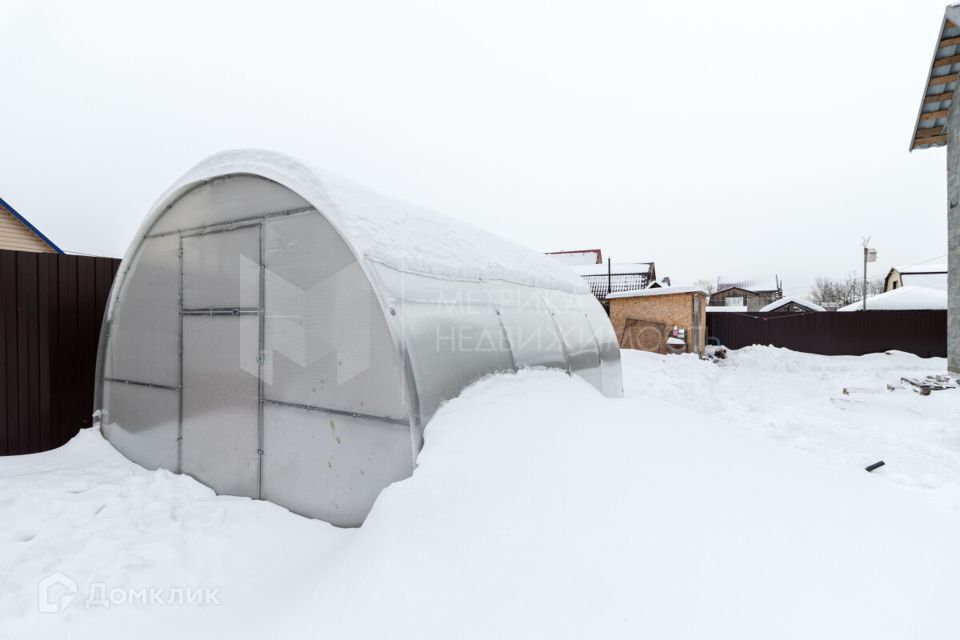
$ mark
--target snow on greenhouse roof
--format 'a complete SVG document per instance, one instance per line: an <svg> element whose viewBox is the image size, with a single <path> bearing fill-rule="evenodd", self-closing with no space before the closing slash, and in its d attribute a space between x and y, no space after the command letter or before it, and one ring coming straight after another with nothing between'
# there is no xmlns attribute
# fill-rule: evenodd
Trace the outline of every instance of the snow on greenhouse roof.
<svg viewBox="0 0 960 640"><path fill-rule="evenodd" d="M788 304L794 303L815 311L825 311L825 308L804 298L795 296L790 296L779 299L767 305L760 309L760 312L769 312Z"/></svg>
<svg viewBox="0 0 960 640"><path fill-rule="evenodd" d="M251 174L273 180L298 194L321 212L359 256L403 272L456 281L505 281L517 284L584 293L588 291L587 285L568 267L533 250L501 238L467 223L379 193L331 173L315 169L290 157L270 151L246 149L222 152L209 157L188 172L160 198L141 230L143 235L167 205L199 183L232 174Z"/></svg>
<svg viewBox="0 0 960 640"><path fill-rule="evenodd" d="M683 287L678 286L674 287L662 287L650 289L641 289L629 291L613 293L605 296L610 299L641 297L671 295L689 293L700 293L707 296L706 291L696 287Z"/></svg>
<svg viewBox="0 0 960 640"><path fill-rule="evenodd" d="M939 290L915 286L906 286L867 298L867 310L907 310L930 309L947 309L947 292ZM859 311L864 307L860 301L837 309L841 312Z"/></svg>

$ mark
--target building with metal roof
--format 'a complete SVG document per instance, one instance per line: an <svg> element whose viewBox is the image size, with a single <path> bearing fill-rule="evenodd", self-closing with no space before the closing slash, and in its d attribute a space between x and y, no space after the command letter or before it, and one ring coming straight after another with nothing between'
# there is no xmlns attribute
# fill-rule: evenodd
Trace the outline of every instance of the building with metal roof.
<svg viewBox="0 0 960 640"><path fill-rule="evenodd" d="M893 290L905 286L918 286L946 291L948 282L948 265L944 263L933 263L901 267L892 267L886 276L884 282L884 292Z"/></svg>
<svg viewBox="0 0 960 640"><path fill-rule="evenodd" d="M655 262L647 262L614 263L609 261L605 264L583 264L569 266L573 271L581 276L597 299L604 303L610 294L629 291L644 289L657 280Z"/></svg>
<svg viewBox="0 0 960 640"><path fill-rule="evenodd" d="M960 372L960 137L960 112L956 107L954 98L960 78L960 4L952 4L945 8L924 88L919 111L914 127L910 145L911 150L947 146L948 232L947 297L948 319L947 345L948 367L952 372Z"/></svg>

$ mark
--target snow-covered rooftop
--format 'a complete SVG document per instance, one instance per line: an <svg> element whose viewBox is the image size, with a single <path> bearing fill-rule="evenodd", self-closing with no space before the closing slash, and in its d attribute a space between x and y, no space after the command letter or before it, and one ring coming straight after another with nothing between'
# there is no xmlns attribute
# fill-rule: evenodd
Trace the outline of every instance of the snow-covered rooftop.
<svg viewBox="0 0 960 640"><path fill-rule="evenodd" d="M932 263L930 264L923 264L904 267L894 267L900 274L926 274L941 273L946 274L948 271L948 265L945 263Z"/></svg>
<svg viewBox="0 0 960 640"><path fill-rule="evenodd" d="M591 265L600 264L602 255L600 249L589 249L587 250L578 250L550 252L545 254L567 266L576 265Z"/></svg>
<svg viewBox="0 0 960 640"><path fill-rule="evenodd" d="M769 304L760 309L760 312L769 312L791 303L797 304L815 311L825 311L825 308L805 298L794 296L790 296L788 297L784 297Z"/></svg>
<svg viewBox="0 0 960 640"><path fill-rule="evenodd" d="M642 297L670 295L690 293L700 293L707 296L706 291L696 287L669 286L650 289L640 289L609 294L606 299Z"/></svg>
<svg viewBox="0 0 960 640"><path fill-rule="evenodd" d="M947 291L949 282L948 273L935 272L937 273L901 273L900 278L901 286L916 286Z"/></svg>
<svg viewBox="0 0 960 640"><path fill-rule="evenodd" d="M867 310L911 310L934 309L947 309L947 292L919 286L906 286L867 298ZM863 306L860 301L843 307L837 311L846 312L862 310Z"/></svg>
<svg viewBox="0 0 960 640"><path fill-rule="evenodd" d="M768 347L731 350L721 369L692 355L670 356L624 350L625 399L606 399L582 380L558 371L529 370L486 378L446 404L429 426L415 474L384 491L362 529L344 529L298 516L267 502L217 495L189 476L138 468L88 428L62 449L28 456L0 456L0 635L12 640L58 638L284 638L463 638L677 638L956 639L960 557L960 441L955 437L960 391L937 391L938 397L885 389L888 383L945 371L946 362L896 352L859 357L825 357ZM74 584L72 605L61 583L47 599L66 610L48 614L38 607L38 585L59 574ZM218 597L191 604L173 598L202 591ZM889 465L869 474L863 467L883 458ZM841 395L840 389L853 384L866 392Z"/></svg>

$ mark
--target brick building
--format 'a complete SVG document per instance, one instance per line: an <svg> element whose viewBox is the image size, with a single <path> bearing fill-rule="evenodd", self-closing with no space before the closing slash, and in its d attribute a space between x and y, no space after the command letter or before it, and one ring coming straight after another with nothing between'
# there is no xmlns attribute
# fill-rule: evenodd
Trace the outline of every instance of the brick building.
<svg viewBox="0 0 960 640"><path fill-rule="evenodd" d="M705 351L707 293L701 289L686 287L660 287L610 294L608 298L611 322L621 347L663 353L668 353L667 342L674 327L684 330L685 352L703 355Z"/></svg>

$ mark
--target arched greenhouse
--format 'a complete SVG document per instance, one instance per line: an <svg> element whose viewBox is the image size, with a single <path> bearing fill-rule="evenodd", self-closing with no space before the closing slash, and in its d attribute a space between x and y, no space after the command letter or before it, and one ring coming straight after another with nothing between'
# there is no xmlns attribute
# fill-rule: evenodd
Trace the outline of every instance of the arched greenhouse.
<svg viewBox="0 0 960 640"><path fill-rule="evenodd" d="M534 366L555 367L583 377L608 396L622 394L618 345L606 314L579 277L561 263L462 223L371 192L281 155L260 151L233 151L207 158L172 186L150 212L125 257L111 291L102 331L97 378L97 404L104 436L127 457L144 466L188 473L221 493L266 499L302 514L345 526L360 525L382 488L412 473L427 421L442 403L485 374Z"/></svg>

